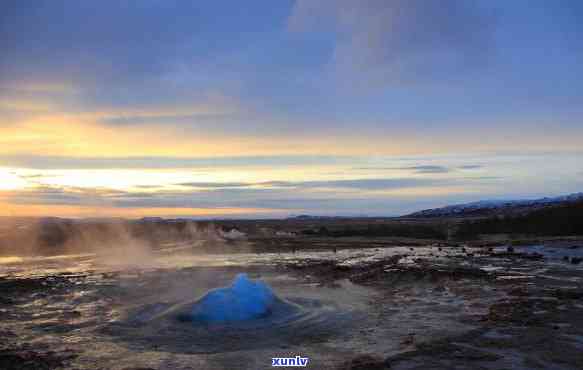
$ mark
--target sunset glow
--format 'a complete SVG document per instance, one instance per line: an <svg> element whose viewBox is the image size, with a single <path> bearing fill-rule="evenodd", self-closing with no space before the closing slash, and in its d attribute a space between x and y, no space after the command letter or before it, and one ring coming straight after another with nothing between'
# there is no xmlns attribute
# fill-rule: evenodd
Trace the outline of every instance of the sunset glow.
<svg viewBox="0 0 583 370"><path fill-rule="evenodd" d="M219 9L207 4L184 4L175 7L163 2L136 4L132 11L115 2L99 5L70 4L62 10L41 2L29 8L9 7L4 18L18 20L2 31L0 73L0 196L4 205L0 214L32 214L85 215L90 213L134 216L152 213L172 215L288 214L307 213L393 215L423 207L488 198L552 196L578 190L583 183L581 95L576 83L581 69L581 52L569 36L578 26L560 9L532 13L532 23L511 22L523 16L518 6L482 3L450 13L431 8L443 22L424 24L426 12L413 5L404 8L397 23L391 7L380 6L375 12L364 3L352 6L330 2L285 1L268 5L270 17L258 19L254 10L233 21L222 17ZM506 18L498 24L487 15L502 11ZM546 45L533 45L534 40L544 40L554 53L545 53ZM153 30L159 36L145 41L142 36ZM89 24L84 21L89 13L97 15ZM173 19L171 26L159 13ZM239 35L236 42L225 35ZM442 30L438 24L452 25Z"/></svg>

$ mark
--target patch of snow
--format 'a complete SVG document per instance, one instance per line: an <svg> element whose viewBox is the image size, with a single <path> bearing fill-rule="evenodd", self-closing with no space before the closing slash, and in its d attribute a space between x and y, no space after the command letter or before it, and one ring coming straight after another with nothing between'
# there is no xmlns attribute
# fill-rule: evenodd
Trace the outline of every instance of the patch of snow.
<svg viewBox="0 0 583 370"><path fill-rule="evenodd" d="M452 215L472 211L510 207L517 207L550 205L565 202L571 202L583 200L583 192L563 196L553 197L548 197L536 199L520 200L484 200L462 204L451 205L439 208L429 209L413 213L409 216L429 216Z"/></svg>

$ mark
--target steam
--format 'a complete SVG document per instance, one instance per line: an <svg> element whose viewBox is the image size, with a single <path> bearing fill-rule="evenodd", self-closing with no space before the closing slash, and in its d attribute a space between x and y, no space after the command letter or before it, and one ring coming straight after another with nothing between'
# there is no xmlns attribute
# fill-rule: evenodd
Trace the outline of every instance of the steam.
<svg viewBox="0 0 583 370"><path fill-rule="evenodd" d="M74 220L55 218L45 218L41 219L14 219L6 222L0 230L0 255L9 256L49 256L79 254L94 254L98 262L119 267L155 267L157 256L182 249L189 253L205 253L222 252L235 249L239 251L247 245L245 233L234 228L224 230L211 222L197 222L186 220L145 219L132 221L120 219L96 219Z"/></svg>
<svg viewBox="0 0 583 370"><path fill-rule="evenodd" d="M146 240L138 238L133 234L129 227L128 223L119 221L108 221L100 225L96 228L90 227L81 228L80 232L72 240L69 249L81 246L89 249L96 254L100 262L117 267L152 267L155 261L152 247Z"/></svg>

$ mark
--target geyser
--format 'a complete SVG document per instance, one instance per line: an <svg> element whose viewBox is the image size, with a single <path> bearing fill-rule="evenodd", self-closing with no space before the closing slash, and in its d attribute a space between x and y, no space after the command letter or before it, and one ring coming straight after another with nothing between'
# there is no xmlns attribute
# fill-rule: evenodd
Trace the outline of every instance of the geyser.
<svg viewBox="0 0 583 370"><path fill-rule="evenodd" d="M249 279L246 274L238 274L230 286L212 290L207 293L195 303L188 319L197 322L217 323L250 320L268 316L271 312L274 305L278 299L268 285L261 281Z"/></svg>
<svg viewBox="0 0 583 370"><path fill-rule="evenodd" d="M304 286L301 280L295 285L285 285L281 282L282 295L278 296L264 281L252 279L244 274L240 274L224 287L207 291L197 299L187 298L179 302L159 301L157 293L152 295L156 300L128 312L128 320L110 323L104 330L129 342L134 342L157 351L169 351L177 353L208 354L234 351L282 348L288 348L290 344L320 342L338 333L344 333L356 321L353 302L334 288ZM361 298L362 293L347 281L342 293L352 294L348 297ZM202 270L185 282L190 287L194 281L209 279L208 270ZM219 268L216 277L222 277L225 271ZM322 301L318 298L327 296L335 299ZM185 293L181 286L177 293Z"/></svg>

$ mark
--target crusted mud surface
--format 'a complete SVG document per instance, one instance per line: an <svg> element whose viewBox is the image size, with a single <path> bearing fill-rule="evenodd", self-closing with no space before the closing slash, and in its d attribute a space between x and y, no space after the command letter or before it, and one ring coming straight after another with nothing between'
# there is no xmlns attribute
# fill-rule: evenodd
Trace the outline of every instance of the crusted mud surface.
<svg viewBox="0 0 583 370"><path fill-rule="evenodd" d="M133 266L107 264L91 255L5 260L0 270L0 369L264 369L270 367L272 357L309 356L311 369L583 369L583 264L577 262L583 252L577 245L544 245L494 248L436 244L425 246L302 251L283 253L197 255L182 247L171 253L160 253ZM277 316L239 325L197 326L176 319L199 297L209 289L226 285L240 271L270 283L278 296L293 305L294 309Z"/></svg>

